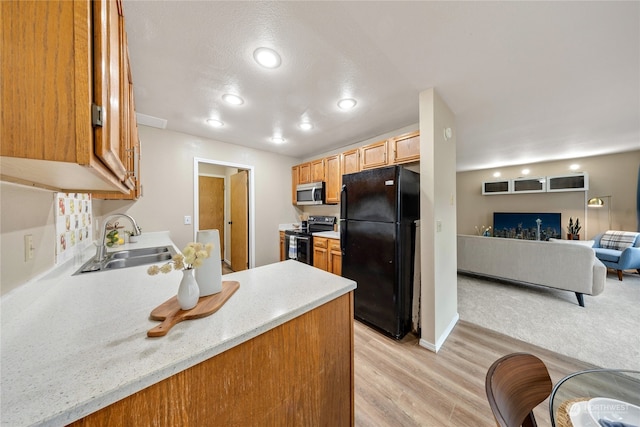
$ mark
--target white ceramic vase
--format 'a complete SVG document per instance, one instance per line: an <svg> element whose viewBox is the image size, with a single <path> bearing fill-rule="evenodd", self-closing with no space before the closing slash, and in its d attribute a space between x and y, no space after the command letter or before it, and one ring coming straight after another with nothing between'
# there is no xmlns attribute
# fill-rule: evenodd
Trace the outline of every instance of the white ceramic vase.
<svg viewBox="0 0 640 427"><path fill-rule="evenodd" d="M196 269L195 277L200 289L200 296L208 296L222 291L222 279L221 256L220 239L219 230L214 229L212 230L202 230L197 232L197 242L201 243L205 245L211 243L213 246L210 256L204 260L202 266Z"/></svg>
<svg viewBox="0 0 640 427"><path fill-rule="evenodd" d="M177 297L178 302L182 310L188 310L193 308L197 305L200 294L198 285L194 276L194 269L183 269L183 276L179 286Z"/></svg>

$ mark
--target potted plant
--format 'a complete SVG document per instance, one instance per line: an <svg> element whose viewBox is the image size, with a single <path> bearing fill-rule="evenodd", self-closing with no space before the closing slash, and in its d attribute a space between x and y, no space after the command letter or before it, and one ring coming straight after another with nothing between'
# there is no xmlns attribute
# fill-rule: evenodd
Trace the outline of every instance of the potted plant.
<svg viewBox="0 0 640 427"><path fill-rule="evenodd" d="M579 230L580 231L581 230L581 226L579 222L579 218L576 218L575 224L573 221L571 217L570 218L570 219L567 231L567 239L570 240L580 240Z"/></svg>

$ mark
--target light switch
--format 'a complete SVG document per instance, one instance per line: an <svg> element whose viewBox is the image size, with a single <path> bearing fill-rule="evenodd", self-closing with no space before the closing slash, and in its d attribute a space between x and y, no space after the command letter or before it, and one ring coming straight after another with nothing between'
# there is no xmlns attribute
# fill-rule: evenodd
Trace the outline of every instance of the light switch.
<svg viewBox="0 0 640 427"><path fill-rule="evenodd" d="M437 222L436 220L436 230L437 232L441 232L442 230L442 223L439 219Z"/></svg>
<svg viewBox="0 0 640 427"><path fill-rule="evenodd" d="M29 234L24 236L24 247L25 261L29 261L29 260L33 259L34 255L33 238L31 234Z"/></svg>
<svg viewBox="0 0 640 427"><path fill-rule="evenodd" d="M191 216L186 215L185 217L184 215L184 225L191 225L192 221Z"/></svg>

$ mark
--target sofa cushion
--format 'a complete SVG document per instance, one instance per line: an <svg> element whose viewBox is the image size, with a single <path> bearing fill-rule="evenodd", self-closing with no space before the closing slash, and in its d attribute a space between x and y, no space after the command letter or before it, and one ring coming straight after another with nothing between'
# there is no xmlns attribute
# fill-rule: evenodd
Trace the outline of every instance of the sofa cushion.
<svg viewBox="0 0 640 427"><path fill-rule="evenodd" d="M622 252L618 250L601 248L594 248L597 257L601 260L616 263L618 262Z"/></svg>
<svg viewBox="0 0 640 427"><path fill-rule="evenodd" d="M609 230L603 234L600 240L600 247L606 249L611 249L621 251L629 247L633 246L637 238L640 233L634 232L617 231L613 231Z"/></svg>

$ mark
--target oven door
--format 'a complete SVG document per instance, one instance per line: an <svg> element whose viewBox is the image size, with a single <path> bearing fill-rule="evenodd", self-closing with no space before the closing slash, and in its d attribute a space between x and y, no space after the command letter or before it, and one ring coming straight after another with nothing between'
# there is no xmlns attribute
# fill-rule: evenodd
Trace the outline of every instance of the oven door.
<svg viewBox="0 0 640 427"><path fill-rule="evenodd" d="M312 235L302 235L285 232L285 259L290 259L290 237L293 235L295 238L297 250L297 260L306 264L313 265L312 254Z"/></svg>

